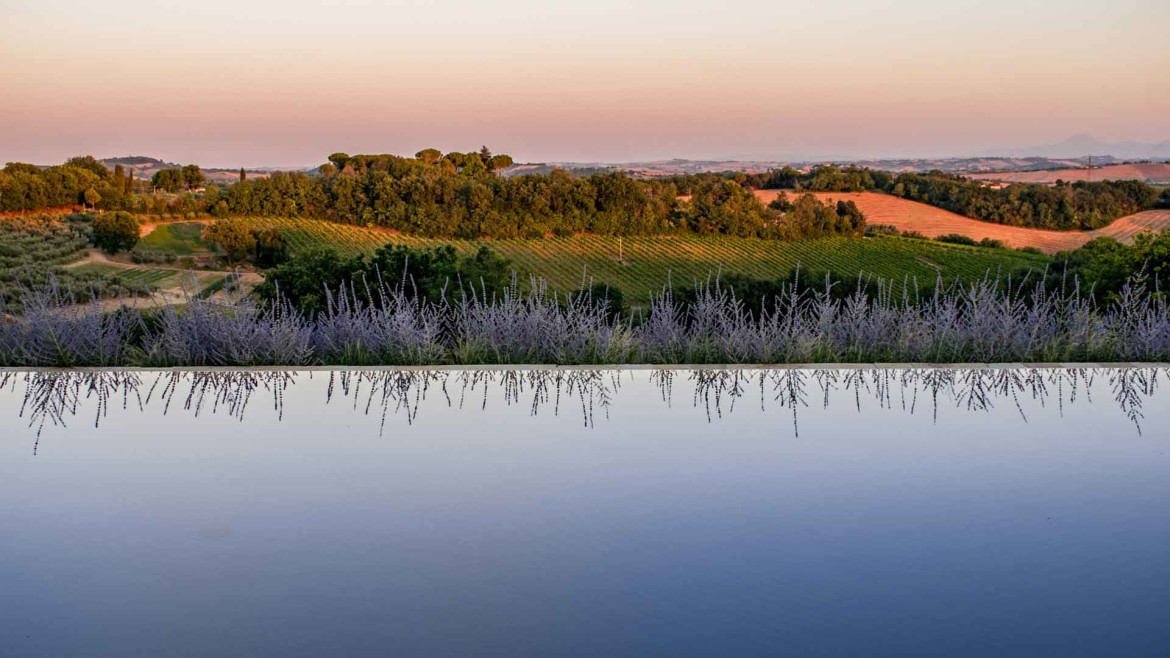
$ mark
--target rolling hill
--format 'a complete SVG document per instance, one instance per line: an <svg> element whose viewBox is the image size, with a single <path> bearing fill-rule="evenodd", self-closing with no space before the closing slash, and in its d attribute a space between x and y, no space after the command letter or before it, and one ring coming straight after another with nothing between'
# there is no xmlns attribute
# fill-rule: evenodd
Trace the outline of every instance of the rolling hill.
<svg viewBox="0 0 1170 658"><path fill-rule="evenodd" d="M763 278L786 277L795 266L810 272L832 272L842 276L873 275L899 282L908 279L931 284L940 275L947 280L977 281L989 272L1007 274L1042 270L1049 263L1046 257L1006 250L979 248L886 236L866 239L834 238L790 242L719 236L657 236L624 238L588 236L526 240L485 240L479 241L432 239L407 236L384 230L306 219L248 218L253 225L281 231L294 253L320 247L330 247L344 254L368 254L388 243L423 248L449 244L467 255L483 244L511 260L521 278L530 274L546 278L552 288L563 292L578 289L584 280L618 286L633 300L644 301L650 293L661 291L669 282L685 287L723 271Z"/></svg>
<svg viewBox="0 0 1170 658"><path fill-rule="evenodd" d="M1009 248L1034 247L1048 254L1074 249L1097 237L1111 237L1124 242L1132 242L1134 235L1143 231L1170 229L1170 210L1151 210L1118 219L1105 228L1092 231L1053 231L1003 225L972 219L929 205L876 192L819 192L814 194L823 201L853 200L865 215L868 223L894 226L902 231L915 231L932 238L947 234L959 234L978 240L989 238L1003 241ZM777 198L779 190L756 190L756 196L766 204Z"/></svg>
<svg viewBox="0 0 1170 658"><path fill-rule="evenodd" d="M1129 180L1137 180L1159 185L1170 184L1170 163L1136 163L1111 165L1090 169L1085 167L1038 171L1013 171L970 174L966 177L977 180L1014 183L1018 182L1029 183L1052 184L1059 180L1070 182L1080 181Z"/></svg>

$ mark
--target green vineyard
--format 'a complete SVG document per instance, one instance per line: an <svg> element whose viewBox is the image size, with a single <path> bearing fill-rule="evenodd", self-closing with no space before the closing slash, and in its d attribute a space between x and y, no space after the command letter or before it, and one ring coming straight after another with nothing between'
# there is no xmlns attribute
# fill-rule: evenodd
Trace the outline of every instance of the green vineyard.
<svg viewBox="0 0 1170 658"><path fill-rule="evenodd" d="M124 267L100 263L87 263L71 268L72 273L86 275L94 275L117 281L121 283L148 288L157 286L169 279L179 277L183 272L173 269L163 269Z"/></svg>
<svg viewBox="0 0 1170 658"><path fill-rule="evenodd" d="M968 247L892 237L857 239L839 238L793 242L723 237L671 236L622 238L610 237L584 237L483 241L437 240L400 235L383 230L304 219L251 218L256 226L281 230L293 252L327 246L346 254L369 253L387 243L421 247L449 244L467 254L484 244L511 260L522 277L531 274L546 278L555 290L576 290L584 280L617 285L629 295L640 296L659 290L669 282L688 284L722 270L762 278L786 276L794 267L849 276L864 273L901 281L905 276L931 282L940 274L949 281L957 278L968 281L987 275L1041 271L1049 261L1046 257L1012 251Z"/></svg>

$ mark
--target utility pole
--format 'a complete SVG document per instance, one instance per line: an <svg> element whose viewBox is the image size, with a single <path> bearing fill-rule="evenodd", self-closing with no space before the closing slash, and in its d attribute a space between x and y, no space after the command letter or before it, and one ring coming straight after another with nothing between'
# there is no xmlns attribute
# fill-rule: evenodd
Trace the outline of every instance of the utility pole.
<svg viewBox="0 0 1170 658"><path fill-rule="evenodd" d="M1093 168L1092 159L1091 153L1088 157L1088 182L1092 182L1092 172Z"/></svg>

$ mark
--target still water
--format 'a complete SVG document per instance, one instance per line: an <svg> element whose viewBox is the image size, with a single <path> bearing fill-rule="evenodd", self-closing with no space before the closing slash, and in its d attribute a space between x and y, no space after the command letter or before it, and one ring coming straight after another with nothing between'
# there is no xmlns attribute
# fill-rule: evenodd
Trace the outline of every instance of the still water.
<svg viewBox="0 0 1170 658"><path fill-rule="evenodd" d="M634 370L0 373L0 656L778 656L1170 656L1170 396L1166 369L719 370Z"/></svg>

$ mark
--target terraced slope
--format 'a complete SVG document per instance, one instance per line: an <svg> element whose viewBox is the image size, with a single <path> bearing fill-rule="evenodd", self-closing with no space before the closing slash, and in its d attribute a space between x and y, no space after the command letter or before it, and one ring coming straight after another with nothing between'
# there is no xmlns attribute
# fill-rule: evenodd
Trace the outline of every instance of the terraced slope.
<svg viewBox="0 0 1170 658"><path fill-rule="evenodd" d="M1047 253L1076 249L1095 237L1111 237L1124 242L1132 242L1133 236L1142 231L1170 229L1170 210L1152 210L1121 218L1104 228L1092 231L1054 231L1008 226L968 218L933 206L880 193L819 192L814 194L823 201L847 200L855 202L866 216L868 223L891 225L903 231L916 231L932 238L947 234L961 234L976 240L987 238L1000 240L1010 247L1035 247ZM755 195L767 204L777 197L778 190L757 190Z"/></svg>

